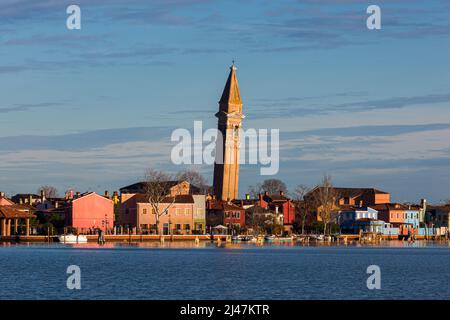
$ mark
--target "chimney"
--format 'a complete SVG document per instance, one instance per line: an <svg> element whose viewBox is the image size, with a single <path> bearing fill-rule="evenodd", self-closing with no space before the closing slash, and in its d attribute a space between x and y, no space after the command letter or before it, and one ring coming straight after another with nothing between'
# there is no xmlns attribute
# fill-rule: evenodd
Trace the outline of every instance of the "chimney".
<svg viewBox="0 0 450 320"><path fill-rule="evenodd" d="M109 191L107 190L106 190L104 195L106 199L107 198L110 199Z"/></svg>
<svg viewBox="0 0 450 320"><path fill-rule="evenodd" d="M46 200L45 191L43 190L42 189L40 193L41 199L41 203L42 203Z"/></svg>
<svg viewBox="0 0 450 320"><path fill-rule="evenodd" d="M80 196L80 192L77 191L76 194L75 198L79 198Z"/></svg>
<svg viewBox="0 0 450 320"><path fill-rule="evenodd" d="M363 206L363 202L361 199L359 202L359 207L362 208Z"/></svg>
<svg viewBox="0 0 450 320"><path fill-rule="evenodd" d="M57 201L55 201L55 206L54 204L55 209L58 209L59 205L59 202Z"/></svg>
<svg viewBox="0 0 450 320"><path fill-rule="evenodd" d="M281 195L279 196L284 196L284 191L280 190L279 194Z"/></svg>
<svg viewBox="0 0 450 320"><path fill-rule="evenodd" d="M5 197L5 193L4 192L0 192L0 198L4 198Z"/></svg>
<svg viewBox="0 0 450 320"><path fill-rule="evenodd" d="M29 197L28 201L29 199L29 205L32 205L33 203L33 197L30 193Z"/></svg>

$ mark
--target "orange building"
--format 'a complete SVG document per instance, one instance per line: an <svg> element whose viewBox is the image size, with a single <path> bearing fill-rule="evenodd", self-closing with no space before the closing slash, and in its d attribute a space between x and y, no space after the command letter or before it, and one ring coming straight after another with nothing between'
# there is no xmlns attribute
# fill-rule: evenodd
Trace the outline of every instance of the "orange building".
<svg viewBox="0 0 450 320"><path fill-rule="evenodd" d="M372 188L354 188L334 187L333 190L335 194L335 204L334 211L341 211L342 208L346 209L353 206L362 207L372 207L372 208L376 205L390 203L390 193L378 189ZM321 187L316 187L308 193L305 197L306 201L311 201L311 203L315 203L315 198ZM315 217L309 217L318 221L322 220L318 213L320 210L320 205L315 211Z"/></svg>
<svg viewBox="0 0 450 320"><path fill-rule="evenodd" d="M10 199L6 198L4 193L0 191L0 236L7 237L13 235L18 235L23 234L27 236L30 234L30 219L35 218L35 215L32 214L33 208L29 206L16 204L12 201Z"/></svg>
<svg viewBox="0 0 450 320"><path fill-rule="evenodd" d="M191 185L186 181L165 181L167 196L159 205L160 212L167 211L159 217L159 225L158 234L200 234L205 232L205 196L196 194L199 190L197 187ZM152 234L156 234L156 213L145 194L146 182L140 182L120 189L120 199L118 225L124 230L130 230L134 233Z"/></svg>
<svg viewBox="0 0 450 320"><path fill-rule="evenodd" d="M114 225L114 202L110 199L104 196L99 195L94 192L83 194L71 201L66 210L66 225L77 229L78 233L86 233L90 231L95 231L96 229L100 229L106 232L110 232Z"/></svg>

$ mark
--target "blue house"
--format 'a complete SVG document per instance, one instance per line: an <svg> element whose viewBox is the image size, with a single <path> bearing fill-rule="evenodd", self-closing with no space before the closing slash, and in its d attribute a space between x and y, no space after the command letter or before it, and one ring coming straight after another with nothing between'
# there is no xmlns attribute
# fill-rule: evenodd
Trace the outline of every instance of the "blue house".
<svg viewBox="0 0 450 320"><path fill-rule="evenodd" d="M373 209L369 207L349 207L340 211L339 218L339 222L342 233L350 233L352 234L357 233L361 230L365 232L376 232L383 233L385 226L385 222L378 220L378 211Z"/></svg>

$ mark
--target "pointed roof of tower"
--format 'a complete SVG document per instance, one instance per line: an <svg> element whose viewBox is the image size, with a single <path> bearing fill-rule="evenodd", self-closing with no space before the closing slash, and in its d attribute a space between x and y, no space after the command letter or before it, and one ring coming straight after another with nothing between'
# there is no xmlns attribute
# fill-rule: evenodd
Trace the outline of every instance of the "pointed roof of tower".
<svg viewBox="0 0 450 320"><path fill-rule="evenodd" d="M230 104L241 105L242 103L238 83L236 72L237 69L233 63L231 67L230 68L230 72L224 89L221 98L219 102L221 104Z"/></svg>

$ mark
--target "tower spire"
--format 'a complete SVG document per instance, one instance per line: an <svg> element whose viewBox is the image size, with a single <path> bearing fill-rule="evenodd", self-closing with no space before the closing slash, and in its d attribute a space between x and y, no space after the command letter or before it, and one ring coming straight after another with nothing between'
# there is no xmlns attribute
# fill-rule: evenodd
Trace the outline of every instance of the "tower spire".
<svg viewBox="0 0 450 320"><path fill-rule="evenodd" d="M218 129L224 139L217 139L216 145L216 160L214 168L214 191L216 198L224 201L236 199L238 195L239 173L240 143L240 130L244 116L242 113L242 104L236 72L237 69L233 61L219 104L219 111L216 115L218 119ZM217 158L217 153L219 153L219 158Z"/></svg>
<svg viewBox="0 0 450 320"><path fill-rule="evenodd" d="M235 65L233 59L233 63L230 67L230 72L219 103L221 105L225 104L240 105L242 106L242 102L240 94L236 71L237 69ZM232 111L237 111L236 109ZM228 111L224 110L222 111Z"/></svg>

